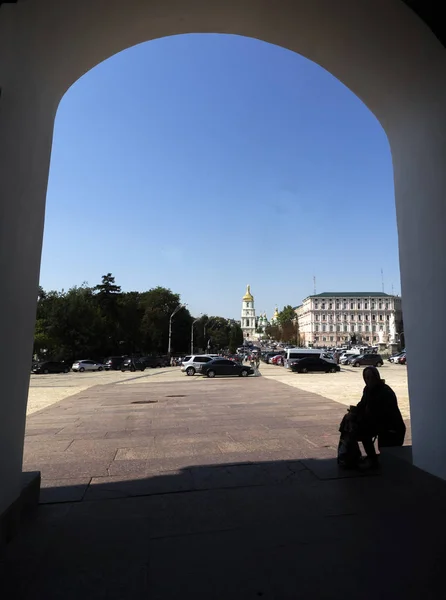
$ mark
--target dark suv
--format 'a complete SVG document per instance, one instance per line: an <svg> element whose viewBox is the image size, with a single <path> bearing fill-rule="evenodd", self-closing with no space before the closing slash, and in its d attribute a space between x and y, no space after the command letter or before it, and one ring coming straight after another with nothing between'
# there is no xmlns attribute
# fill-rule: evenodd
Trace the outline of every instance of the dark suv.
<svg viewBox="0 0 446 600"><path fill-rule="evenodd" d="M372 354L364 354L356 356L349 360L349 364L355 367L370 365L377 367L383 366L383 359L379 354L375 354L371 353Z"/></svg>
<svg viewBox="0 0 446 600"><path fill-rule="evenodd" d="M123 372L128 371L134 372L138 370L143 371L145 370L147 366L145 363L143 358L133 357L135 358L125 358L122 362L119 369Z"/></svg>
<svg viewBox="0 0 446 600"><path fill-rule="evenodd" d="M62 373L68 373L71 369L70 365L63 362L49 361L38 363L33 365L32 369L32 373L37 374Z"/></svg>
<svg viewBox="0 0 446 600"><path fill-rule="evenodd" d="M108 357L104 362L104 366L105 370L118 370L120 369L122 364L126 357L124 356L111 356L113 357Z"/></svg>
<svg viewBox="0 0 446 600"><path fill-rule="evenodd" d="M124 359L119 367L123 372L127 370L134 371L138 370L143 371L147 368L165 367L170 363L166 357L157 357L145 356L143 357L128 357Z"/></svg>
<svg viewBox="0 0 446 600"><path fill-rule="evenodd" d="M140 359L143 360L147 368L152 367L150 368L164 367L169 366L170 362L168 357L159 356L161 357L159 357L147 356Z"/></svg>

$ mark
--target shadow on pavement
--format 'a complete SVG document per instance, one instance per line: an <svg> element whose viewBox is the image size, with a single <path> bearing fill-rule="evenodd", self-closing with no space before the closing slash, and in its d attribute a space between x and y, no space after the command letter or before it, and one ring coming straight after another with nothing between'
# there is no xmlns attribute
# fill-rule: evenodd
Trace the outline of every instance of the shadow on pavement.
<svg viewBox="0 0 446 600"><path fill-rule="evenodd" d="M100 482L43 489L38 515L6 549L0 573L5 598L12 599L181 599L248 599L252 598L293 599L299 598L410 599L443 597L443 572L446 526L446 483L415 468L391 454L384 454L382 472L368 475L338 471L335 459L311 459L190 466L152 476L108 479L107 483Z"/></svg>

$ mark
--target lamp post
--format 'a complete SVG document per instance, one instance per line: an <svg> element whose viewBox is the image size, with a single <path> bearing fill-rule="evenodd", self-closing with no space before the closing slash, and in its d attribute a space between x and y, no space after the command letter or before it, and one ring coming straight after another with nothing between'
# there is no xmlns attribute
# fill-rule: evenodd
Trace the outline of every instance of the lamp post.
<svg viewBox="0 0 446 600"><path fill-rule="evenodd" d="M206 343L206 328L213 319L214 321L214 318L210 318L204 325L203 329L203 333L204 343L206 348L208 347Z"/></svg>
<svg viewBox="0 0 446 600"><path fill-rule="evenodd" d="M192 322L191 331L191 355L195 354L194 353L194 327L195 323L199 321L200 319L199 317Z"/></svg>
<svg viewBox="0 0 446 600"><path fill-rule="evenodd" d="M186 304L179 304L172 313L169 320L169 324L168 345L168 355L170 360L171 351L171 347L172 327L172 320L175 315L180 309L185 308Z"/></svg>

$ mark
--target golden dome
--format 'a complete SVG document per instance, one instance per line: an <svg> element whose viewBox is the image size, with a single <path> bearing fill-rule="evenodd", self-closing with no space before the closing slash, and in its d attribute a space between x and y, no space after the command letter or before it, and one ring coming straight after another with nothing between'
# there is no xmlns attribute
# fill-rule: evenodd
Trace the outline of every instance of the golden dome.
<svg viewBox="0 0 446 600"><path fill-rule="evenodd" d="M250 289L250 285L247 285L247 290L244 296L243 297L243 301L254 301L254 298L251 293Z"/></svg>

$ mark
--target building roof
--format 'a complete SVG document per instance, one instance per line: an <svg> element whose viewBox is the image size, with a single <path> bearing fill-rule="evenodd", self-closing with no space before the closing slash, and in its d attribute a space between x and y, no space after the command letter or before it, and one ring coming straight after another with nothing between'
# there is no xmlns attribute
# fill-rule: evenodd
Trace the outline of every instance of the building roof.
<svg viewBox="0 0 446 600"><path fill-rule="evenodd" d="M339 297L393 297L387 293L381 292L326 292L318 294L307 296L310 298L318 298Z"/></svg>
<svg viewBox="0 0 446 600"><path fill-rule="evenodd" d="M254 299L251 293L250 289L250 285L247 285L247 290L242 300L245 301L254 301Z"/></svg>

